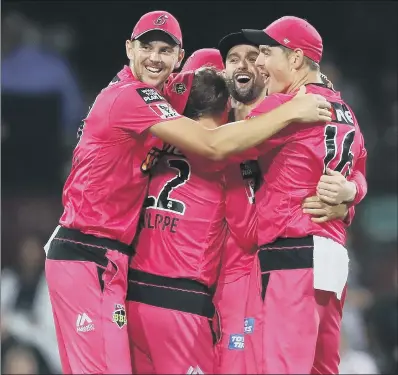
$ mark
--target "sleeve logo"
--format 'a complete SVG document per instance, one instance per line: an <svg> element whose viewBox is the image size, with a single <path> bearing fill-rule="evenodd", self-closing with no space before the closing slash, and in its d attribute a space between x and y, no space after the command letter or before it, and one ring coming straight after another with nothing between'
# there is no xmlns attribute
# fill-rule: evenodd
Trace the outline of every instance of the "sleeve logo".
<svg viewBox="0 0 398 375"><path fill-rule="evenodd" d="M166 100L164 98L156 89L152 88L138 88L136 90L139 95L144 101L145 103L150 104L155 102L164 101Z"/></svg>
<svg viewBox="0 0 398 375"><path fill-rule="evenodd" d="M180 116L171 106L170 104L166 103L158 103L160 104L156 104L150 105L150 107L154 113L160 117L161 119L165 119L176 118Z"/></svg>

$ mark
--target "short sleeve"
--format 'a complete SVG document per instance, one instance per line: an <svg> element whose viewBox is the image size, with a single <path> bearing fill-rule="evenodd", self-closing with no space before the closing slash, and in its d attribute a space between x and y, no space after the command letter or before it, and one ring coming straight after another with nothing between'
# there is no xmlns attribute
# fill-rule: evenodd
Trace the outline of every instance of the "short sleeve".
<svg viewBox="0 0 398 375"><path fill-rule="evenodd" d="M112 126L128 131L140 134L156 124L162 122L176 119L181 117L159 92L155 88L130 85L122 90L115 99L110 111L110 122Z"/></svg>

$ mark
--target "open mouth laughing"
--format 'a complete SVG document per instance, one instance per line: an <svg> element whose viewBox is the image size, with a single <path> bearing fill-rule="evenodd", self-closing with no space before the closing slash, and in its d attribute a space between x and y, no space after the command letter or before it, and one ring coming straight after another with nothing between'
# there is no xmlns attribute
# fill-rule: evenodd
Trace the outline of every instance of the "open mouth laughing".
<svg viewBox="0 0 398 375"><path fill-rule="evenodd" d="M235 81L238 85L242 86L246 85L252 81L253 77L251 74L247 73L238 73L234 75L234 79Z"/></svg>

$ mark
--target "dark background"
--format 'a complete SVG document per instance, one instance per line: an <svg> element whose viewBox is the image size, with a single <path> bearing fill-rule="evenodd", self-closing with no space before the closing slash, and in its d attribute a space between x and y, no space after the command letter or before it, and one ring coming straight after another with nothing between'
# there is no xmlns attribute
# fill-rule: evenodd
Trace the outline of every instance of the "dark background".
<svg viewBox="0 0 398 375"><path fill-rule="evenodd" d="M351 258L350 286L345 310L342 353L342 371L348 373L371 373L377 369L382 373L394 373L398 356L397 337L397 152L397 8L396 2L302 1L287 2L215 1L156 2L114 1L2 1L2 104L1 108L2 152L2 284L1 288L3 373L58 373L59 367L54 333L43 273L43 245L53 230L62 211L61 193L75 142L78 124L98 92L110 81L126 62L124 43L141 15L151 10L167 10L176 16L181 26L186 57L199 48L216 47L220 38L241 28L264 28L271 22L284 15L293 15L305 18L317 28L324 40L324 56L321 67L354 110L364 134L369 155L368 162L369 193L365 201L358 206L354 223L350 229L348 246Z"/></svg>

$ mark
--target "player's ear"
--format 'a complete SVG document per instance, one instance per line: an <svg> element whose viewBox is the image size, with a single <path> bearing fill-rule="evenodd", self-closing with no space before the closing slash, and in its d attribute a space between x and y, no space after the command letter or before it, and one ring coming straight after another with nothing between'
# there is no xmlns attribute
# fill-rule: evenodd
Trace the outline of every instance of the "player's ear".
<svg viewBox="0 0 398 375"><path fill-rule="evenodd" d="M178 58L177 62L175 66L175 69L178 69L180 67L185 55L185 50L181 48L180 49L180 50L178 54Z"/></svg>
<svg viewBox="0 0 398 375"><path fill-rule="evenodd" d="M289 57L292 68L297 70L302 67L302 66L304 63L304 55L302 50L300 49L295 49L289 55Z"/></svg>
<svg viewBox="0 0 398 375"><path fill-rule="evenodd" d="M125 44L126 48L126 54L130 61L131 60L133 59L133 57L134 41L128 40L127 39Z"/></svg>

